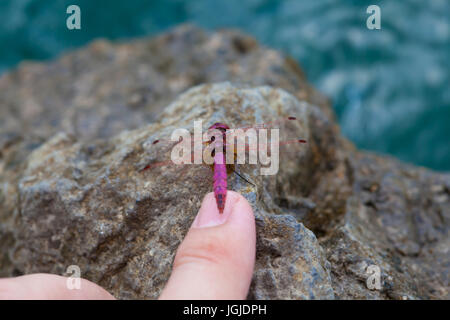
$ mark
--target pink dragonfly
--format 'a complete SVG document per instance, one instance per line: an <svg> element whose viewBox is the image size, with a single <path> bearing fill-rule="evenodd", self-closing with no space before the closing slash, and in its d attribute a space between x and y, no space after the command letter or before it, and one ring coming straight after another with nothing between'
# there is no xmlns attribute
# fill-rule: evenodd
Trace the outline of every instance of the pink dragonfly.
<svg viewBox="0 0 450 320"><path fill-rule="evenodd" d="M210 153L213 163L209 164L213 172L213 189L219 213L222 214L225 207L227 191L227 178L229 174L234 173L246 182L254 186L254 184L240 174L236 169L236 160L238 157L238 151L235 145L227 142L227 138L233 130L241 129L244 133L251 129L257 130L275 128L290 123L294 123L298 121L296 117L287 117L287 118L268 123L258 124L254 126L230 129L229 126L223 123L216 123L210 126L207 130L218 130L220 139L216 139L217 135L213 135L207 140L203 136L199 146L211 148L207 152ZM296 145L304 144L307 141L301 137L278 142L279 147L289 146L288 150L283 152L297 152ZM150 148L166 144L170 149L174 147L183 140L175 141L160 139L155 139L148 144ZM143 166L138 170L144 171L158 167L175 164L169 160L162 162L151 162ZM263 145L262 143L254 144L244 143L244 151L247 153ZM227 151L230 146L233 148L232 153L233 163L227 163L226 158ZM194 159L193 151L189 158ZM195 145L196 141L192 139L192 145ZM201 152L205 152L204 148Z"/></svg>

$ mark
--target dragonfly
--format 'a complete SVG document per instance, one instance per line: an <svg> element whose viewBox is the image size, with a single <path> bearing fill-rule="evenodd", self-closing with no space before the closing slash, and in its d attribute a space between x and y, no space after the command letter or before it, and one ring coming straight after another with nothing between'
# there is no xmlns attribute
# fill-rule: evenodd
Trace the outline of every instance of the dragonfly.
<svg viewBox="0 0 450 320"><path fill-rule="evenodd" d="M201 163L204 165L209 165L213 173L213 190L219 214L223 213L225 208L227 193L227 180L229 175L233 173L250 185L256 186L236 170L237 165L236 161L239 157L238 152L242 151L249 154L256 149L266 145L260 142L255 144L246 142L241 145L241 150L234 142L230 143L230 133L240 129L245 135L251 128L258 132L262 129L267 129L276 128L285 124L299 122L295 116L290 116L276 121L258 124L251 126L236 128L231 129L227 124L223 123L217 122L208 127L208 132L213 130L216 134L208 134L206 140L203 135L199 144L202 148L202 153L204 152L211 157L213 163ZM151 148L162 145L172 148L184 140L180 138L178 141L157 138L146 144ZM307 144L306 138L293 138L278 142L278 146L289 146L288 150L295 153L295 145ZM168 161L147 163L138 169L141 173L155 168L169 165L173 165L172 161ZM232 162L227 162L228 158L227 151L231 153ZM191 151L190 160L194 160L194 151ZM195 147L197 140L191 140L191 145ZM236 137L231 136L233 140Z"/></svg>

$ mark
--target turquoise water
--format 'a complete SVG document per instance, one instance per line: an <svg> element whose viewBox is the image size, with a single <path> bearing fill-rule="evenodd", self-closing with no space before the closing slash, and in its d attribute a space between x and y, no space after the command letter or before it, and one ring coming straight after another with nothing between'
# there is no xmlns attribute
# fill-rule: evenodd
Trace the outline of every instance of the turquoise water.
<svg viewBox="0 0 450 320"><path fill-rule="evenodd" d="M51 0L0 0L0 73L8 70L24 59L44 60L52 58L64 51L81 46L95 38L123 39L151 35L183 22L191 22L209 29L232 27L241 29L253 35L264 44L283 50L293 56L302 66L311 82L331 98L344 134L362 148L393 155L405 161L440 170L450 171L450 65L450 0L386 0L382 1L346 0L283 0L185 0L146 1L140 0L115 1L97 0ZM82 15L82 31L69 31L66 27L66 7L71 4L79 4ZM381 9L381 30L366 29L366 7L377 3Z"/></svg>

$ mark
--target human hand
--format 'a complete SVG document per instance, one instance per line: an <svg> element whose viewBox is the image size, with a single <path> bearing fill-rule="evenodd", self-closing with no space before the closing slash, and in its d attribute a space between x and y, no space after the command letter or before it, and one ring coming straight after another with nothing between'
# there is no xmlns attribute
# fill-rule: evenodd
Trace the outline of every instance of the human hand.
<svg viewBox="0 0 450 320"><path fill-rule="evenodd" d="M223 214L219 215L213 193L206 194L198 214L185 238L179 247L174 261L172 274L159 299L246 299L254 267L256 235L253 211L245 198L236 192L228 191L225 209ZM33 274L12 278L0 279L0 299L114 299L113 296L99 286L85 279L81 279L81 288L77 290L69 290L66 283L68 279L62 276L47 274Z"/></svg>
<svg viewBox="0 0 450 320"><path fill-rule="evenodd" d="M185 238L179 247L174 261L172 274L159 299L245 299L248 293L254 267L256 247L256 236L254 215L250 205L244 197L238 193L231 191L227 191L226 205L223 214L219 214L213 193L206 194L199 212Z"/></svg>

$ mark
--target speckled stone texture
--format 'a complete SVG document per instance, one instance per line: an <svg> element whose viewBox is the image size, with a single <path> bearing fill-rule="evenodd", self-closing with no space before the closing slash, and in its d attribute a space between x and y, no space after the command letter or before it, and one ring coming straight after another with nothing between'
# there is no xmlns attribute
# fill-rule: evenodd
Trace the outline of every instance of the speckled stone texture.
<svg viewBox="0 0 450 320"><path fill-rule="evenodd" d="M282 155L277 176L258 176L259 166L243 165L239 170L256 185L249 185L235 176L229 177L229 188L242 193L250 202L255 212L257 227L257 258L249 299L449 299L450 240L448 235L450 215L450 176L404 164L390 158L358 151L341 136L328 101L309 85L297 64L279 52L262 47L252 38L235 31L206 32L191 26L181 26L155 38L117 44L100 41L48 63L25 63L0 78L0 276L8 276L39 272L63 274L69 265L79 264L83 277L98 283L118 298L157 298L169 276L175 251L195 216L204 195L212 190L212 173L209 167L201 165L161 166L139 172L147 164L169 160L170 146L166 141L175 128L192 129L194 120L203 119L204 129L218 121L235 128L295 115L299 120L282 128L286 136L307 138L308 144ZM377 265L381 271L381 290L369 290L366 284L369 265Z"/></svg>

